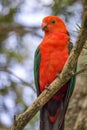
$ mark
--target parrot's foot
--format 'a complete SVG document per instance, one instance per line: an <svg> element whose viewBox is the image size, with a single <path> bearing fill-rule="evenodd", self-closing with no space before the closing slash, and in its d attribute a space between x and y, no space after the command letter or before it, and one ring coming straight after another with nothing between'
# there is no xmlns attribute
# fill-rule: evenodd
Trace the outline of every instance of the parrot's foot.
<svg viewBox="0 0 87 130"><path fill-rule="evenodd" d="M56 77L59 77L60 75L60 73L58 73L57 72Z"/></svg>
<svg viewBox="0 0 87 130"><path fill-rule="evenodd" d="M48 86L50 85L46 85L45 88L46 90L50 91L49 87Z"/></svg>

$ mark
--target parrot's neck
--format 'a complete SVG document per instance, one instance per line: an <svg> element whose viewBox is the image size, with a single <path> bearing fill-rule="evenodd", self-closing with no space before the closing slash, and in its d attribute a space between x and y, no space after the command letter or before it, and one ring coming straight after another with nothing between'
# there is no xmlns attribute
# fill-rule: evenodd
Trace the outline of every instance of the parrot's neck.
<svg viewBox="0 0 87 130"><path fill-rule="evenodd" d="M49 33L46 35L44 35L44 38L40 46L40 47L44 47L42 48L46 50L49 49L48 50L50 49L51 51L51 47L54 51L55 50L59 51L57 50L61 51L66 48L68 49L68 47L70 40L69 35L66 34L61 32L56 32L54 33ZM47 48L48 49L46 49L46 48Z"/></svg>

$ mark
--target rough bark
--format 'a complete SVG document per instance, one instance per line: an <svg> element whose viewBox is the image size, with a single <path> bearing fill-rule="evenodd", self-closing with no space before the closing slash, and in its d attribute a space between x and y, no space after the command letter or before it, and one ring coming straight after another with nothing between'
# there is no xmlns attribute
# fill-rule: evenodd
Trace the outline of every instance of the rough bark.
<svg viewBox="0 0 87 130"><path fill-rule="evenodd" d="M87 39L87 0L83 0L83 12L82 25L79 35L78 35L76 43L64 67L63 70L58 78L57 78L49 85L49 89L44 91L33 103L25 112L19 115L17 119L15 117L14 121L13 126L12 125L11 130L23 130L23 129L26 125L33 117L43 106L60 88L70 79L73 74L72 72L75 65L77 61L79 55Z"/></svg>

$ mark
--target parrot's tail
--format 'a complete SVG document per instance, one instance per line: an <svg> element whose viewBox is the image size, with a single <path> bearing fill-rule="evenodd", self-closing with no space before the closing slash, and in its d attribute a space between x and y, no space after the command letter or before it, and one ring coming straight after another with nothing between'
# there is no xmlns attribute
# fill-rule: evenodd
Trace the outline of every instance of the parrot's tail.
<svg viewBox="0 0 87 130"><path fill-rule="evenodd" d="M56 100L53 98L46 104L44 106L41 110L40 113L40 130L64 130L64 124L65 116L66 112L70 97L71 97L74 87L73 88L74 84L75 77L71 79L69 86L67 89L66 95L64 99L60 102L57 100ZM61 96L61 95L62 94L58 95Z"/></svg>
<svg viewBox="0 0 87 130"><path fill-rule="evenodd" d="M48 116L48 113L45 107L43 107L40 112L40 130L64 130L64 119L61 123L60 120L61 116L60 118L58 117L54 123L51 123ZM60 122L60 123L59 124L59 122Z"/></svg>

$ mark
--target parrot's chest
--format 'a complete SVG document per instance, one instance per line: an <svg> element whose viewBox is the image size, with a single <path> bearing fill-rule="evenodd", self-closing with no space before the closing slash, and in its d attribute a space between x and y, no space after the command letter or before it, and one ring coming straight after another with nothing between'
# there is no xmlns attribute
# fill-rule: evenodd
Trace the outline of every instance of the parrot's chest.
<svg viewBox="0 0 87 130"><path fill-rule="evenodd" d="M51 49L53 48L46 50L45 48L44 53L45 54L41 54L40 68L39 75L39 81L41 89L42 92L47 85L48 85L56 78L57 74L59 74L62 70L65 63L68 57L68 53L67 49L61 51L59 50L58 52L58 48L56 51L56 48Z"/></svg>

